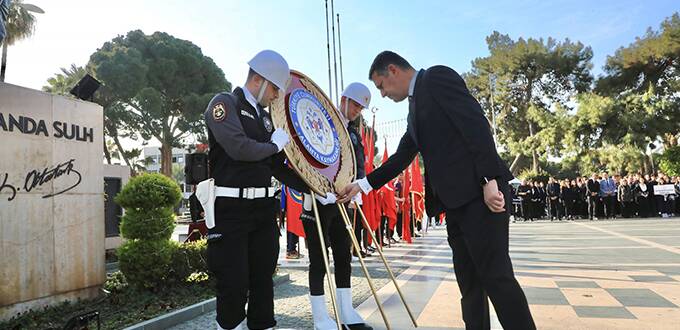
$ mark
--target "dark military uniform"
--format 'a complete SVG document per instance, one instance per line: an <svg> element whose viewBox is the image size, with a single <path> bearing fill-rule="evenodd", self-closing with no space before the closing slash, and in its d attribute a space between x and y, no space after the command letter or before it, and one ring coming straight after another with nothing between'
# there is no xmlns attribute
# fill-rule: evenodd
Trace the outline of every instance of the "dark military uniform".
<svg viewBox="0 0 680 330"><path fill-rule="evenodd" d="M352 243L336 204L322 205L318 203L319 214L326 245L332 247L335 267L335 279L337 288L350 288ZM314 215L313 211L304 210L301 216L306 235L310 261L309 272L309 282L310 294L314 296L324 295L323 285L326 272ZM356 158L357 178L365 178L364 159L364 149L359 134L351 123L348 130ZM348 208L350 219L353 219L353 210ZM361 226L361 221L358 217L356 226Z"/></svg>
<svg viewBox="0 0 680 330"><path fill-rule="evenodd" d="M208 127L209 147L209 175L218 187L245 188L251 189L237 189L240 197L217 197L215 203L215 228L209 229L208 242L208 267L217 279L217 321L222 328L230 329L236 327L245 317L245 305L248 300L248 328L253 329L265 329L275 326L272 276L275 270L279 249L279 233L275 218L279 203L269 191L272 176L299 191L308 191L303 181L284 164L284 155L270 140L273 129L270 115L261 108L256 110L247 100L241 88L236 88L233 93L220 93L212 99L204 115ZM251 198L253 188L267 191L265 198Z"/></svg>

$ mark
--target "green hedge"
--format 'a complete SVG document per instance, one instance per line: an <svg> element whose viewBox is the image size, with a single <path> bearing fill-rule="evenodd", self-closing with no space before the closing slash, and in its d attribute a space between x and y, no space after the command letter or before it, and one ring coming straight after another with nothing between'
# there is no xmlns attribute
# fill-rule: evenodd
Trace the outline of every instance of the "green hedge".
<svg viewBox="0 0 680 330"><path fill-rule="evenodd" d="M129 284L137 288L144 289L159 289L168 284L173 256L176 252L178 246L169 240L129 240L118 248L119 266Z"/></svg>
<svg viewBox="0 0 680 330"><path fill-rule="evenodd" d="M157 208L155 209L126 209L125 213L121 219L120 230L122 236L128 239L157 240L169 240L175 227L174 224L175 216L172 208Z"/></svg>
<svg viewBox="0 0 680 330"><path fill-rule="evenodd" d="M130 286L141 289L158 290L179 281L173 268L173 257L177 255L180 248L178 244L169 240L175 227L174 222L175 217L173 209L179 202L181 198L181 192L179 186L171 179L160 174L144 174L134 178L129 181L115 199L125 210L125 214L122 218L120 228L121 234L127 241L118 248L118 254L120 268Z"/></svg>
<svg viewBox="0 0 680 330"><path fill-rule="evenodd" d="M128 182L120 193L115 197L115 201L125 209L144 209L148 210L160 208L171 208L175 206L180 202L182 195L180 188L174 180L161 174L155 173L146 173L133 178Z"/></svg>

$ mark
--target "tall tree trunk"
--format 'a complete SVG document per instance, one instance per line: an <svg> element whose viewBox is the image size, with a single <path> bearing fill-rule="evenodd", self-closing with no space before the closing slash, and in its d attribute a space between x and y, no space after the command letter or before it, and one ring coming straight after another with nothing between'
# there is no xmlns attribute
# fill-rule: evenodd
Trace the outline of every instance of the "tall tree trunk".
<svg viewBox="0 0 680 330"><path fill-rule="evenodd" d="M127 166L130 168L131 174L133 176L137 174L135 170L130 161L126 155L123 148L118 136L116 127L109 127L109 132L110 132L116 146L121 157Z"/></svg>
<svg viewBox="0 0 680 330"><path fill-rule="evenodd" d="M527 83L525 94L525 99L526 109L527 115L532 102L533 83L534 78L529 76ZM534 173L538 173L539 166L538 161L538 156L536 151L533 145L531 150L532 156L532 170ZM533 141L534 133L534 128L531 119L527 119L529 126L529 131L530 137Z"/></svg>
<svg viewBox="0 0 680 330"><path fill-rule="evenodd" d="M160 150L161 152L161 173L169 177L172 177L172 145L166 142L163 142Z"/></svg>
<svg viewBox="0 0 680 330"><path fill-rule="evenodd" d="M110 153L106 144L106 140L104 137L103 143L103 147L104 155L108 165L112 164L111 157Z"/></svg>
<svg viewBox="0 0 680 330"><path fill-rule="evenodd" d="M137 173L125 153L121 143L117 135L116 135L114 136L113 137L114 141L118 149L119 153L121 157L124 161L126 165L130 168L131 173L134 177Z"/></svg>
<svg viewBox="0 0 680 330"><path fill-rule="evenodd" d="M538 173L539 168L538 157L537 153L534 147L532 145L532 151L531 149L532 157L532 170L534 173ZM533 138L534 134L533 128L533 124L530 120L529 122L528 120L530 137Z"/></svg>
<svg viewBox="0 0 680 330"><path fill-rule="evenodd" d="M106 143L106 138L109 133L108 129L106 127L106 120L103 116L102 120L104 129L103 146L104 155L106 160L109 165L112 163L111 156L110 152Z"/></svg>
<svg viewBox="0 0 680 330"><path fill-rule="evenodd" d="M510 170L512 174L516 176L517 173L515 173L519 164L519 160L521 159L522 155L523 154L518 154L515 158L510 166Z"/></svg>
<svg viewBox="0 0 680 330"><path fill-rule="evenodd" d="M5 80L5 76L7 60L7 51L8 45L5 41L2 45L2 57L0 71L0 82L4 82Z"/></svg>

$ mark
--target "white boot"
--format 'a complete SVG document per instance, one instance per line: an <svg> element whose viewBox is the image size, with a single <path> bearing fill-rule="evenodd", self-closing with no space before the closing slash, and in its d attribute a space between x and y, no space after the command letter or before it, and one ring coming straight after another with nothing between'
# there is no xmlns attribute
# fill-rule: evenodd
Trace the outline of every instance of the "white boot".
<svg viewBox="0 0 680 330"><path fill-rule="evenodd" d="M336 288L337 295L336 295L339 311L340 317L343 324L349 325L356 324L365 324L365 321L358 313L353 307L352 302L352 297L351 288Z"/></svg>
<svg viewBox="0 0 680 330"><path fill-rule="evenodd" d="M246 326L246 320L244 317L244 320L238 325L234 328L231 330L248 330L248 328ZM216 329L219 330L228 330L230 329L225 329L221 327L217 321L216 322Z"/></svg>
<svg viewBox="0 0 680 330"><path fill-rule="evenodd" d="M329 316L327 311L325 299L325 295L316 296L310 295L310 301L311 303L314 327L315 330L336 330L337 326L336 322Z"/></svg>

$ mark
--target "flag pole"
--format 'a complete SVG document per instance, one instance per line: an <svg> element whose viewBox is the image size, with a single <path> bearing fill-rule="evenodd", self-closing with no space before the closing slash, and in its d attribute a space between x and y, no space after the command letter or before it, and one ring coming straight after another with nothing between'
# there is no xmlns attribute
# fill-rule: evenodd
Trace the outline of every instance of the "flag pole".
<svg viewBox="0 0 680 330"><path fill-rule="evenodd" d="M334 71L334 75L335 93L336 103L339 107L339 104L340 106L339 99L337 76L337 61L336 57L335 28L335 24L333 19L334 13L334 4L333 0L331 0L331 27L332 31L333 49Z"/></svg>
<svg viewBox="0 0 680 330"><path fill-rule="evenodd" d="M332 102L333 99L333 94L332 83L331 72L330 51L330 41L328 15L328 0L325 0L326 16L327 48L327 59L328 69L329 97Z"/></svg>
<svg viewBox="0 0 680 330"><path fill-rule="evenodd" d="M338 203L337 206L345 224L345 227L348 232L351 239L359 260L361 268L366 278L370 289L373 295L382 317L385 324L387 330L391 329L388 319L373 283L369 272L362 255L359 243L356 237L353 229L351 225L347 211L343 204ZM358 203L354 203L357 208L359 207ZM369 230L370 233L370 227Z"/></svg>
<svg viewBox="0 0 680 330"><path fill-rule="evenodd" d="M393 273L382 250L382 247L378 247L377 250L386 269L392 281L393 282L401 300L413 324L416 329L418 327L416 319L408 305ZM354 202L357 209L360 214L360 218L362 219L363 223L369 230L368 230L374 242L376 241L374 234L370 231L370 227L365 215L359 207L358 203ZM344 208L344 205L341 207Z"/></svg>
<svg viewBox="0 0 680 330"><path fill-rule="evenodd" d="M320 241L320 246L324 263L325 269L328 276L328 282L329 292L336 320L337 329L342 330L341 320L339 315L339 311L335 295L335 291L334 280L332 274L330 270L329 258L327 252L327 248L325 242L325 237L324 237L317 205L315 193L311 191L312 204L316 222L317 231Z"/></svg>

